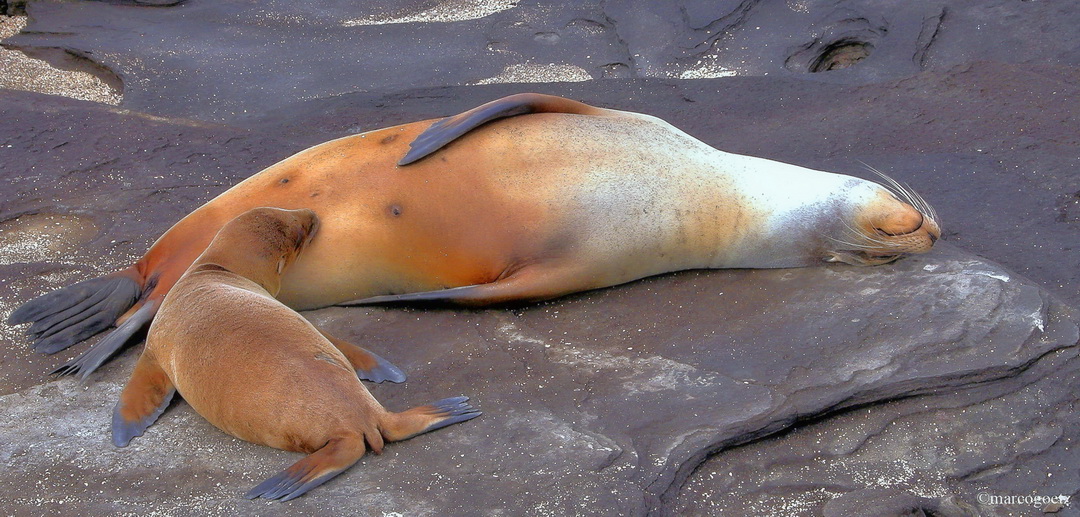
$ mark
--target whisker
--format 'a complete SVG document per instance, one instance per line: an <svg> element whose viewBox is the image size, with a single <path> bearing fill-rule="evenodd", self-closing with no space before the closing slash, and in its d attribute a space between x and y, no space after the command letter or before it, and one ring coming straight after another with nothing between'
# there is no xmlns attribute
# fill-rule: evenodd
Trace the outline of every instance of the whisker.
<svg viewBox="0 0 1080 517"><path fill-rule="evenodd" d="M841 220L841 221L847 229L850 235L860 240L867 241L872 244L876 244L885 246L889 246L891 243L873 236L853 227L846 220Z"/></svg>
<svg viewBox="0 0 1080 517"><path fill-rule="evenodd" d="M938 220L936 212L932 206L920 195L916 191L912 190L911 192L919 203L918 209L926 215L929 215L936 223Z"/></svg>
<svg viewBox="0 0 1080 517"><path fill-rule="evenodd" d="M901 198L913 206L916 206L910 194L912 191L901 184L898 181L866 163L859 160L861 164L876 175L883 179L887 183L882 185L884 187L898 197Z"/></svg>
<svg viewBox="0 0 1080 517"><path fill-rule="evenodd" d="M870 246L861 244L853 243L830 237L830 240L845 247L853 250L864 251L874 249Z"/></svg>
<svg viewBox="0 0 1080 517"><path fill-rule="evenodd" d="M865 162L857 160L866 168L881 178L887 183L882 186L913 207L922 214L930 218L940 225L936 211L919 193L909 186L901 183Z"/></svg>
<svg viewBox="0 0 1080 517"><path fill-rule="evenodd" d="M886 250L903 247L899 243L887 241L865 233L852 227L848 222L841 219L840 221L846 228L848 232L848 238L853 238L853 241L847 241L829 236L830 239L840 244L848 246L860 250L882 249ZM861 243L854 241L864 241Z"/></svg>

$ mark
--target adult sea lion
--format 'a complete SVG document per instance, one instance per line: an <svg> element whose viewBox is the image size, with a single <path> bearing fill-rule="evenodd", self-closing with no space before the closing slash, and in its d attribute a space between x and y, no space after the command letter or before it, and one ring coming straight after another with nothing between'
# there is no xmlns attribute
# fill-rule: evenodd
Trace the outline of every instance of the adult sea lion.
<svg viewBox="0 0 1080 517"><path fill-rule="evenodd" d="M247 492L247 498L261 497L286 500L295 498L344 471L365 454L367 447L380 454L385 441L401 440L479 416L463 397L450 398L395 414L384 409L360 382L353 370L363 366L350 362L349 343L332 343L305 319L275 299L281 284L281 276L315 234L319 221L312 210L289 211L265 207L253 209L228 222L166 296L148 332L146 346L113 412L113 444L124 447L157 419L177 391L201 415L222 430L243 440L310 455Z"/></svg>
<svg viewBox="0 0 1080 517"><path fill-rule="evenodd" d="M856 178L716 150L653 116L600 108L547 95L522 94L500 99L453 117L413 123L341 138L307 149L254 175L199 208L168 230L136 264L122 271L60 289L24 304L10 315L8 323L32 322L35 349L53 354L115 323L117 330L58 371L86 376L150 322L166 293L225 222L256 206L309 207L320 215L323 229L303 257L283 276L279 300L297 310L354 302L437 300L472 305L548 299L573 292L613 285L660 273L691 268L758 268L808 266L831 260L861 265L886 263L904 254L927 252L941 233L931 210L914 194Z"/></svg>

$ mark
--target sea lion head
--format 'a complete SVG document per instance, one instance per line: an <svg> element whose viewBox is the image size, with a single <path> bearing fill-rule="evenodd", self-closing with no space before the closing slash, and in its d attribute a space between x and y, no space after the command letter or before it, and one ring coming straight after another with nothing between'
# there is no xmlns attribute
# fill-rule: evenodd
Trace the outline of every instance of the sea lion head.
<svg viewBox="0 0 1080 517"><path fill-rule="evenodd" d="M309 209L288 210L269 207L258 207L250 210L238 216L224 225L208 248L191 268L206 264L215 265L259 283L272 295L276 295L280 288L281 275L298 258L305 247L312 241L318 231L319 220L315 212Z"/></svg>
<svg viewBox="0 0 1080 517"><path fill-rule="evenodd" d="M751 161L753 174L744 174L736 178L742 181L737 189L742 197L741 205L752 217L741 216L737 242L725 248L727 253L709 267L739 267L764 268L813 266L823 262L841 262L854 265L877 265L892 262L904 255L928 252L942 233L934 211L917 193L887 178L883 185L852 176L808 169L769 161L765 166Z"/></svg>
<svg viewBox="0 0 1080 517"><path fill-rule="evenodd" d="M942 235L934 209L912 190L881 174L887 182L887 186L865 181L861 181L847 192L845 197L848 201L841 209L838 219L842 224L833 226L825 244L824 260L832 262L842 262L854 265L876 265L892 262L905 255L928 252Z"/></svg>

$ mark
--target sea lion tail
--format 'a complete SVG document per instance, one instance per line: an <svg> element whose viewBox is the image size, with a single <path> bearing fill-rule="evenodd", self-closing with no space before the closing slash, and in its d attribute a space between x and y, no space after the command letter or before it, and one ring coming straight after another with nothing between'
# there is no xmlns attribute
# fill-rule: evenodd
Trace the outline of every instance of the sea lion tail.
<svg viewBox="0 0 1080 517"><path fill-rule="evenodd" d="M53 375L63 376L78 374L80 380L84 380L118 351L131 341L133 336L140 335L148 328L155 315L160 304L160 300L156 298L144 299L136 311L107 336L96 343L79 356L69 361L52 372Z"/></svg>
<svg viewBox="0 0 1080 517"><path fill-rule="evenodd" d="M134 305L142 291L141 278L134 266L122 271L84 281L50 292L27 302L11 313L7 319L9 325L33 323L26 332L33 338L32 347L37 351L52 355L109 327Z"/></svg>
<svg viewBox="0 0 1080 517"><path fill-rule="evenodd" d="M358 461L366 451L363 435L357 434L330 439L325 446L295 463L283 471L259 484L245 495L246 499L263 498L270 499L291 500L328 481L348 468Z"/></svg>

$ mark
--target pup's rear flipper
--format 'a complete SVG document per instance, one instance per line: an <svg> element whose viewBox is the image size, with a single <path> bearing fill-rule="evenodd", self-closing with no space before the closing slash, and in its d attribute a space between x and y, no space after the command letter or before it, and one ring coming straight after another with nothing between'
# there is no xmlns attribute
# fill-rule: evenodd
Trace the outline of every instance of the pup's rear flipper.
<svg viewBox="0 0 1080 517"><path fill-rule="evenodd" d="M7 324L33 323L27 332L34 339L33 348L38 351L49 354L60 351L109 327L135 303L142 290L138 275L132 267L123 271L84 281L51 292L27 302L10 314L7 320Z"/></svg>
<svg viewBox="0 0 1080 517"><path fill-rule="evenodd" d="M474 418L482 414L467 403L468 397L453 397L398 413L385 413L383 420L378 423L381 436L348 435L332 439L322 448L302 459L278 474L261 483L244 496L249 499L259 498L289 500L297 497L333 478L358 461L366 451L365 442L377 453L381 452L384 439L388 441L404 440L416 435Z"/></svg>
<svg viewBox="0 0 1080 517"><path fill-rule="evenodd" d="M144 304L122 324L117 327L113 332L95 344L80 356L66 363L51 373L61 376L79 374L80 379L84 380L126 344L139 332L148 328L156 312L160 302L152 299L144 302Z"/></svg>
<svg viewBox="0 0 1080 517"><path fill-rule="evenodd" d="M387 381L394 383L400 383L406 380L405 374L396 366L380 356L364 348L354 345L359 352L362 358L366 355L366 359L370 362L370 367L360 362L357 357L346 354L354 366L360 379L376 383L380 383Z"/></svg>
<svg viewBox="0 0 1080 517"><path fill-rule="evenodd" d="M383 436L388 441L396 441L405 440L418 435L472 419L483 414L468 403L469 397L460 396L443 399L428 405L416 407L401 413L390 413L381 425Z"/></svg>
<svg viewBox="0 0 1080 517"><path fill-rule="evenodd" d="M286 501L298 497L331 479L351 466L362 457L366 450L364 438L357 434L343 437L331 439L325 446L297 462L283 471L261 483L244 495L247 499L262 498Z"/></svg>

